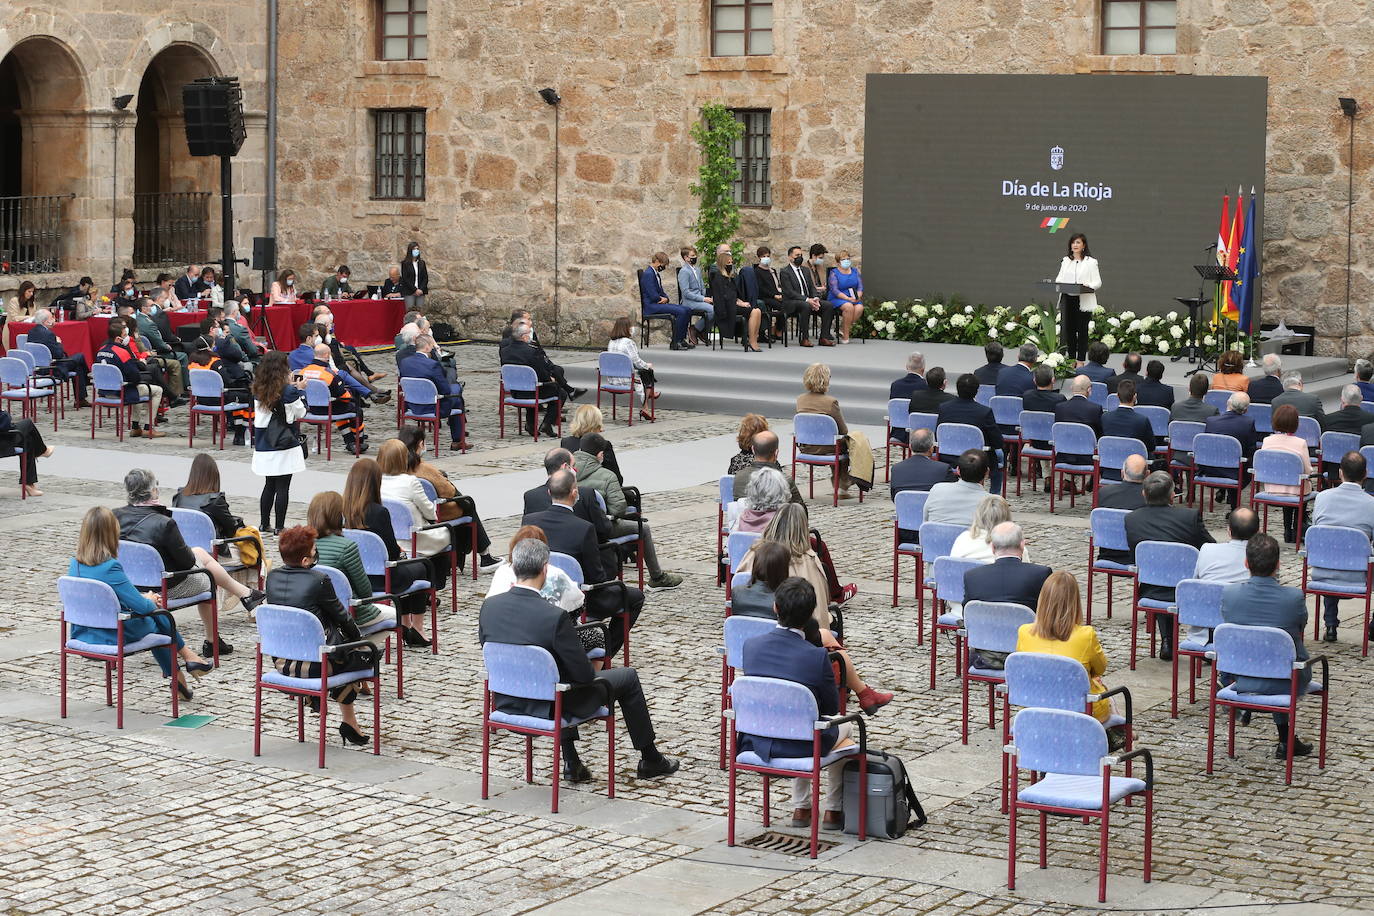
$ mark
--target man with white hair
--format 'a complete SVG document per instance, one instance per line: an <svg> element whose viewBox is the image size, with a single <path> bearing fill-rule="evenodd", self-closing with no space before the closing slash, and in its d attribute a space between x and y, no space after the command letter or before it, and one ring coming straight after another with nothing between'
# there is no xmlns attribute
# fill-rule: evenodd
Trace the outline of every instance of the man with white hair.
<svg viewBox="0 0 1374 916"><path fill-rule="evenodd" d="M1033 374L1040 357L1038 348L1034 343L1026 342L1018 349L1018 362L998 375L995 394L999 396L1007 396L1022 397L1026 391L1036 387Z"/></svg>
<svg viewBox="0 0 1374 916"><path fill-rule="evenodd" d="M452 385L437 358L437 345L432 336L421 334L414 338L414 344L409 355L398 363L399 378L420 378L428 380L434 384L436 392L441 399L438 406L439 417L448 419L451 439L451 450L458 450L463 441L464 405L462 384ZM434 406L407 402L407 409L415 414L434 415Z"/></svg>
<svg viewBox="0 0 1374 916"><path fill-rule="evenodd" d="M906 374L890 383L889 399L902 399L909 402L913 393L928 386L924 378L925 370L925 357L920 351L913 351L909 354L906 364ZM908 442L908 431L904 426L890 430L892 439L903 442Z"/></svg>
<svg viewBox="0 0 1374 916"><path fill-rule="evenodd" d="M556 378L553 364L542 350L532 344L533 325L525 320L518 319L511 324L509 340L503 342L500 352L502 365L523 365L532 368L536 373L539 397L556 397L557 401L541 408L542 422L539 429L540 435L555 436L553 417L562 411L565 395ZM532 434L534 427L534 408L527 408L523 411L525 418L520 426L522 430L528 429ZM534 396L534 391L511 392L515 397L528 398Z"/></svg>
<svg viewBox="0 0 1374 916"><path fill-rule="evenodd" d="M1093 381L1086 375L1081 374L1074 377L1070 384L1070 397L1054 407L1055 422L1068 423L1077 423L1089 426L1098 438L1103 434L1102 423L1103 408L1089 399ZM1062 463L1089 465L1093 462L1093 455L1081 455L1061 454L1058 459ZM1070 484L1076 488L1077 484Z"/></svg>
<svg viewBox="0 0 1374 916"><path fill-rule="evenodd" d="M1374 363L1367 359L1357 359L1354 365L1355 384L1359 387L1362 393L1363 400L1374 401Z"/></svg>
<svg viewBox="0 0 1374 916"><path fill-rule="evenodd" d="M43 308L38 310L33 317L34 326L29 330L28 339L30 343L42 344L47 347L53 358L53 366L61 371L72 373L76 399L76 408L83 409L90 407L87 395L89 380L89 368L84 354L68 355L61 341L52 330L56 320L49 309Z"/></svg>
<svg viewBox="0 0 1374 916"><path fill-rule="evenodd" d="M1319 396L1303 391L1303 380L1301 374L1295 371L1287 373L1283 378L1284 392L1270 401L1275 410L1284 404L1292 404L1300 415L1315 418L1320 423L1324 416L1324 412Z"/></svg>
<svg viewBox="0 0 1374 916"><path fill-rule="evenodd" d="M1223 414L1208 418L1205 422L1204 432L1233 437L1239 442L1245 465L1250 463L1257 445L1257 435L1253 418L1246 415L1251 401L1245 392L1233 392L1228 399L1228 410ZM1199 465L1197 473L1208 476L1236 479L1238 472L1236 468L1219 468ZM1235 510L1239 491L1229 489L1226 496L1230 507ZM1242 487L1249 476L1241 471L1239 477Z"/></svg>
<svg viewBox="0 0 1374 916"><path fill-rule="evenodd" d="M396 351L396 362L399 370L402 362L416 351L415 340L421 333L421 327L413 321L403 325L395 339Z"/></svg>
<svg viewBox="0 0 1374 916"><path fill-rule="evenodd" d="M1340 392L1340 409L1321 418L1320 427L1323 432L1339 432L1359 434L1367 421L1374 420L1374 414L1368 413L1362 409L1363 393L1357 385L1352 383L1343 386Z"/></svg>
<svg viewBox="0 0 1374 916"><path fill-rule="evenodd" d="M1261 362L1262 370L1264 374L1260 379L1252 380L1246 392L1250 395L1252 403L1271 403L1273 399L1283 393L1283 385L1281 380L1282 362L1278 354L1270 353L1263 356Z"/></svg>
<svg viewBox="0 0 1374 916"><path fill-rule="evenodd" d="M965 606L970 601L1010 602L1035 610L1041 589L1052 572L1050 567L1023 561L1025 542L1023 530L1019 524L1009 521L996 525L990 533L990 543L994 559L993 563L968 570L965 574Z"/></svg>

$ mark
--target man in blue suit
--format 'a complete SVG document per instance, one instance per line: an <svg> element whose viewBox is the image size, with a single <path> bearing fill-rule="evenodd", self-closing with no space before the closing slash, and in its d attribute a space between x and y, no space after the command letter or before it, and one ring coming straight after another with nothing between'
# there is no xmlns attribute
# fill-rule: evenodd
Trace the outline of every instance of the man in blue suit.
<svg viewBox="0 0 1374 916"><path fill-rule="evenodd" d="M839 707L839 694L828 651L808 639L806 632L809 624L815 639L813 616L816 598L814 588L802 577L788 577L775 590L776 628L745 641L742 652L743 672L745 676L774 678L799 684L807 688L815 698L818 714L823 717L837 715ZM752 752L766 765L776 758L811 757L813 750L812 741L796 739L776 739L739 733L737 746L740 753ZM828 787L823 796L824 830L839 830L843 827L841 761L828 767ZM793 827L809 827L811 822L810 779L793 779ZM849 722L831 726L821 733L821 754L828 755L836 748L851 744Z"/></svg>
<svg viewBox="0 0 1374 916"><path fill-rule="evenodd" d="M984 344L984 350L987 363L983 366L976 368L973 373L978 380L980 385L989 385L996 386L999 377L1007 368L1003 363L1004 349L1000 342L993 340Z"/></svg>
<svg viewBox="0 0 1374 916"><path fill-rule="evenodd" d="M975 426L982 431L985 445L989 453L991 473L990 492L1001 493L1003 474L1002 464L1005 451L1005 443L991 409L975 401L979 385L977 378L970 372L959 376L956 382L956 398L941 405L937 414L939 423L957 423Z"/></svg>
<svg viewBox="0 0 1374 916"><path fill-rule="evenodd" d="M901 378L895 380L890 384L889 399L901 399L909 401L914 393L927 387L927 383L923 376L925 372L925 356L919 351L911 351L906 364L906 374ZM892 429L892 439L907 443L908 429Z"/></svg>
<svg viewBox="0 0 1374 916"><path fill-rule="evenodd" d="M1136 382L1130 379L1120 379L1117 391L1120 405L1117 409L1105 412L1101 418L1102 435L1138 439L1145 447L1147 456L1153 457L1156 440L1149 419L1135 410L1136 398ZM1103 468L1102 479L1120 480L1120 470Z"/></svg>
<svg viewBox="0 0 1374 916"><path fill-rule="evenodd" d="M687 327L690 317L690 310L682 305L670 302L662 285L660 274L668 263L668 256L662 251L654 253L648 268L639 272L639 285L641 296L642 313L645 317L661 314L671 315L673 319L673 329L670 350L681 350L690 348L686 342Z"/></svg>
<svg viewBox="0 0 1374 916"><path fill-rule="evenodd" d="M1003 370L997 377L995 394L999 396L1023 397L1026 391L1036 387L1033 371L1039 358L1038 348L1032 343L1024 343L1018 351L1018 363Z"/></svg>
<svg viewBox="0 0 1374 916"><path fill-rule="evenodd" d="M399 378L422 378L431 381L442 399L439 404L439 416L448 418L451 437L452 448L457 449L463 437L463 412L465 408L462 392L462 384L451 385L442 366L435 356L437 345L432 336L421 334L415 338L415 352L401 361L399 368ZM407 404L408 411L418 414L433 414L433 408L425 405Z"/></svg>
<svg viewBox="0 0 1374 916"><path fill-rule="evenodd" d="M1230 436L1238 440L1246 466L1250 463L1257 445L1257 435L1253 418L1245 415L1251 401L1245 392L1234 392L1228 397L1228 412L1206 419L1203 430L1207 433ZM1207 476L1237 478L1237 468L1220 468L1200 466L1198 471ZM1237 490L1227 491L1228 504L1234 509L1237 504ZM1240 479L1243 485L1249 476L1241 471Z"/></svg>
<svg viewBox="0 0 1374 916"><path fill-rule="evenodd" d="M1035 611L1040 591L1052 571L1050 567L1024 562L1024 534L1021 526L1013 522L1004 522L995 526L990 533L990 542L994 558L993 563L968 570L965 574L965 601L1011 602Z"/></svg>
<svg viewBox="0 0 1374 916"><path fill-rule="evenodd" d="M1225 622L1246 626L1276 627L1285 631L1292 638L1297 660L1301 662L1309 658L1304 641L1307 616L1303 593L1299 588L1280 585L1277 576L1280 554L1280 547L1274 537L1258 532L1246 544L1246 564L1251 575L1247 581L1227 586L1222 593L1221 614ZM1287 695L1293 686L1288 678L1274 679L1239 676L1234 678L1234 687L1239 694ZM1289 718L1286 713L1273 713L1279 740L1274 755L1278 759L1287 759ZM1305 756L1311 753L1312 747L1294 735L1293 756ZM1298 688L1304 692L1311 679L1311 668L1298 671Z"/></svg>
<svg viewBox="0 0 1374 916"><path fill-rule="evenodd" d="M51 329L56 320L49 309L39 309L34 316L34 325L28 333L28 342L46 345L52 356L53 366L58 370L72 373L76 396L76 408L81 409L90 407L87 394L89 368L84 354L68 355L59 339Z"/></svg>
<svg viewBox="0 0 1374 916"><path fill-rule="evenodd" d="M1101 406L1091 401L1088 396L1091 391L1092 381L1087 375L1080 374L1074 377L1070 384L1070 395L1067 400L1054 406L1055 422L1084 424L1091 428L1098 438L1102 435L1102 420L1103 410ZM1092 463L1092 455L1065 454L1061 453L1059 457L1061 462L1086 465Z"/></svg>
<svg viewBox="0 0 1374 916"><path fill-rule="evenodd" d="M1110 352L1106 345L1099 341L1094 341L1087 349L1087 362L1079 368L1080 373L1089 377L1091 381L1108 384L1110 390L1111 384L1109 380L1116 374L1104 365L1110 356Z"/></svg>
<svg viewBox="0 0 1374 916"><path fill-rule="evenodd" d="M1162 382L1165 369L1163 362L1158 360L1151 360L1146 366L1146 377L1137 384L1137 403L1142 406L1158 406L1168 408L1172 408L1176 396L1173 387Z"/></svg>

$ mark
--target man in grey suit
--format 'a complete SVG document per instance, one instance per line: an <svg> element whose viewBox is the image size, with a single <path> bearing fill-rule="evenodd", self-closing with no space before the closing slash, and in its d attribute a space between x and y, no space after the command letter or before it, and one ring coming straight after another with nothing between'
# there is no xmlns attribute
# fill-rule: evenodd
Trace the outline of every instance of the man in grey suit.
<svg viewBox="0 0 1374 916"><path fill-rule="evenodd" d="M935 484L931 489L923 510L923 520L969 526L978 505L987 494L981 483L988 472L988 453L982 450L970 449L959 455L956 463L960 480Z"/></svg>
<svg viewBox="0 0 1374 916"><path fill-rule="evenodd" d="M1189 379L1189 398L1174 403L1170 413L1170 420L1202 422L1219 413L1218 408L1205 402L1203 398L1210 387L1208 376L1204 373L1198 371Z"/></svg>
<svg viewBox="0 0 1374 916"><path fill-rule="evenodd" d="M1314 417L1320 424L1324 418L1324 412L1319 396L1303 392L1303 380L1299 372L1291 372L1283 377L1284 392L1271 401L1274 411L1284 404L1291 404L1297 409L1299 416Z"/></svg>
<svg viewBox="0 0 1374 916"><path fill-rule="evenodd" d="M786 474L778 460L779 438L776 433L770 430L763 430L755 435L751 442L754 459L734 475L733 494L736 500L744 498L747 492L750 479L758 468L771 467L782 473L787 480L790 492L789 501L806 508L805 500L801 497L795 480Z"/></svg>
<svg viewBox="0 0 1374 916"><path fill-rule="evenodd" d="M679 250L684 265L678 270L677 279L681 304L699 316L694 327L696 338L695 343L709 343L708 328L713 324L714 310L712 300L706 294L705 284L701 273L697 267L698 255L696 249L686 245Z"/></svg>
<svg viewBox="0 0 1374 916"><path fill-rule="evenodd" d="M1278 542L1271 536L1261 533L1248 540L1245 553L1250 578L1241 583L1229 585L1223 590L1221 612L1224 622L1247 626L1277 627L1287 632L1293 641L1298 662L1309 658L1303 636L1307 621L1307 613L1303 594L1299 588L1280 585L1277 578L1280 552ZM1273 679L1240 676L1234 678L1235 690L1241 694L1287 694L1292 687L1289 678ZM1289 721L1286 713L1273 713L1279 740L1274 755L1277 759L1287 759ZM1312 747L1294 735L1293 756L1305 756L1311 753ZM1311 679L1310 667L1298 672L1298 689L1304 692ZM1247 711L1242 714L1242 721L1248 723L1249 717Z"/></svg>
<svg viewBox="0 0 1374 916"><path fill-rule="evenodd" d="M1358 528L1367 538L1374 537L1374 498L1365 492L1363 486L1367 472L1366 461L1358 451L1352 451L1344 455L1340 463L1341 485L1319 492L1314 501L1312 524ZM1364 571L1325 569L1313 566L1310 570L1310 578L1362 586L1367 579ZM1337 636L1339 598L1323 596L1325 629L1322 641L1335 643Z"/></svg>

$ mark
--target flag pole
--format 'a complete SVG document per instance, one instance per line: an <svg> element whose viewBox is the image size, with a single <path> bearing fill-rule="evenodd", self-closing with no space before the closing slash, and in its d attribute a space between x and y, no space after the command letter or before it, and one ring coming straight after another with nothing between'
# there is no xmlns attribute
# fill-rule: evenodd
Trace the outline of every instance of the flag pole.
<svg viewBox="0 0 1374 916"><path fill-rule="evenodd" d="M1254 354L1256 342L1256 335L1254 329L1258 322L1258 313L1261 306L1263 285L1262 280L1263 265L1262 252L1262 242L1257 234L1255 238L1256 248L1255 256L1259 263L1259 269L1256 273L1255 281L1257 286L1251 310L1250 347L1250 358L1248 364L1250 368L1258 367ZM1252 184L1251 198L1255 197L1255 189Z"/></svg>

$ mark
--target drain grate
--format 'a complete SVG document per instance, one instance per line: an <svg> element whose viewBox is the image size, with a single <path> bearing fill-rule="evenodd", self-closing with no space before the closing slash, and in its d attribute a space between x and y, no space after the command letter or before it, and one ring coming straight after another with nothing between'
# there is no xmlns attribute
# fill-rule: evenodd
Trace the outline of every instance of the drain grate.
<svg viewBox="0 0 1374 916"><path fill-rule="evenodd" d="M795 856L810 857L810 835L793 835L770 830L745 841L741 845L755 849ZM818 839L818 853L826 851L837 846L835 842Z"/></svg>

